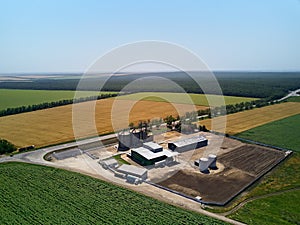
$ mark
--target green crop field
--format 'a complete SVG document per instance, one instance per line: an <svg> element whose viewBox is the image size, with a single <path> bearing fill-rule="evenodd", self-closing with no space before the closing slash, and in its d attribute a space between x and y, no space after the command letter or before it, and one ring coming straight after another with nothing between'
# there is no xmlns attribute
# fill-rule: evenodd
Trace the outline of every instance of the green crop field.
<svg viewBox="0 0 300 225"><path fill-rule="evenodd" d="M290 102L300 102L300 96L295 96L288 98L287 101Z"/></svg>
<svg viewBox="0 0 300 225"><path fill-rule="evenodd" d="M211 99L212 99L213 103L220 104L222 103L223 96L214 95L194 94L177 93L155 92L144 92L140 93L137 93L118 97L118 99L133 100L146 100L150 101L169 102L175 103L190 104L209 106L208 100L207 100L206 96ZM224 100L226 105L230 104L234 104L243 102L247 102L257 100L257 98L236 97L232 96L224 96Z"/></svg>
<svg viewBox="0 0 300 225"><path fill-rule="evenodd" d="M299 208L300 196L300 190L284 193L279 195L256 200L248 203L233 216L230 216L231 218L242 221L250 225L262 224L267 225L284 225L299 224L300 218Z"/></svg>
<svg viewBox="0 0 300 225"><path fill-rule="evenodd" d="M270 144L291 149L297 151L289 158L262 179L263 180L246 195L243 199L247 199L252 197L263 196L267 194L277 193L281 191L292 190L291 192L281 193L277 195L259 199L248 203L229 217L245 222L245 223L250 224L299 224L300 219L299 215L300 190L300 155L299 150L300 142L299 138L300 114L276 121L257 127L241 133L238 136L245 138Z"/></svg>
<svg viewBox="0 0 300 225"><path fill-rule="evenodd" d="M186 210L170 205L140 194L108 183L100 180L76 173L54 168L20 163L6 163L0 165L0 224L226 224L224 223L191 211Z"/></svg>
<svg viewBox="0 0 300 225"><path fill-rule="evenodd" d="M74 97L75 91L55 90L26 90L6 89L0 89L0 110L3 110L7 108L15 108L17 107L30 105L62 100L66 100L73 99ZM84 97L93 96L95 95L95 92L91 91L80 91L80 97ZM108 93L112 93L114 92L110 92Z"/></svg>
<svg viewBox="0 0 300 225"><path fill-rule="evenodd" d="M241 133L236 136L257 141L273 145L298 151L300 152L300 141L299 137L300 129L300 114L276 121L254 128Z"/></svg>

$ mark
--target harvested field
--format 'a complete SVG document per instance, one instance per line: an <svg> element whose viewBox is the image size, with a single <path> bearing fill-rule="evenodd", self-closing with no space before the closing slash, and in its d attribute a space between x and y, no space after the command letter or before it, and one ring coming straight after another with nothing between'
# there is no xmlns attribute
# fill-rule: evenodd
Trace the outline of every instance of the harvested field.
<svg viewBox="0 0 300 225"><path fill-rule="evenodd" d="M300 103L292 102L288 102L286 103L278 104L256 109L250 110L245 111L233 114L227 115L226 133L233 135L250 129L267 123L281 119L294 115L299 114L300 110ZM222 128L223 123L218 123L219 119L221 122L222 117L216 117L215 120L215 124L213 128L211 126L211 119L202 121L199 124L204 125L209 129L213 129L214 131L218 131L223 132L223 126Z"/></svg>
<svg viewBox="0 0 300 225"><path fill-rule="evenodd" d="M114 119L114 127L120 128L122 126L127 127L130 121L136 123L141 120L145 120L170 115L177 116L177 110L182 111L192 111L192 106L188 107L184 104L174 104L163 102L140 101L138 102L127 100L104 99L97 101L94 117L88 117L94 110L93 106L94 102L87 102L76 104L76 108L82 117L77 118L77 126L81 129L77 129L77 137L87 137L99 134L105 134L113 131L112 120L112 115ZM10 141L19 147L26 146L34 144L38 147L70 141L74 140L74 136L72 122L72 105L66 105L49 109L26 113L3 117L0 118L0 137ZM129 119L124 111L129 106L133 106L129 110ZM196 109L204 109L207 107L197 105ZM91 126L96 123L96 134ZM112 108L114 108L113 113L112 112Z"/></svg>
<svg viewBox="0 0 300 225"><path fill-rule="evenodd" d="M192 197L201 196L203 201L218 204L224 204L233 197L241 190L267 171L278 162L285 157L285 153L280 151L253 145L244 145L236 148L219 156L218 161L220 164L224 166L224 169L217 173L205 174L200 173L196 167L194 171L186 169L181 170L169 178L159 183L161 185L182 193Z"/></svg>

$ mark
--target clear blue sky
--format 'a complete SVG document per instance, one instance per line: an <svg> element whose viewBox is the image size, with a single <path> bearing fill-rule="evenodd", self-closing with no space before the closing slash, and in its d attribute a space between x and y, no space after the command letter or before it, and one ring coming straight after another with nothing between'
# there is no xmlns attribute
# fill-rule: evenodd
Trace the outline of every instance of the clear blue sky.
<svg viewBox="0 0 300 225"><path fill-rule="evenodd" d="M60 0L4 0L0 0L0 73L29 72L81 72L97 58L111 49L129 42L145 40L161 40L176 43L188 48L196 53L214 70L296 70L300 71L300 0L199 0L187 1L165 0L160 1L140 0L134 1Z"/></svg>

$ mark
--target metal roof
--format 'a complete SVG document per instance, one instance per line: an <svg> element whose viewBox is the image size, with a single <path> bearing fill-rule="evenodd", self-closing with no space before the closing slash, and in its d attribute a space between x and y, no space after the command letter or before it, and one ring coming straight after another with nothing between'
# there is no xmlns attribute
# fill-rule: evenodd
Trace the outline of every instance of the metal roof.
<svg viewBox="0 0 300 225"><path fill-rule="evenodd" d="M133 175L140 176L138 177L145 175L143 174L147 173L147 169L142 168L132 165L128 165L124 164L120 166L117 170L119 172L128 174L126 173L128 173L132 175Z"/></svg>
<svg viewBox="0 0 300 225"><path fill-rule="evenodd" d="M199 142L206 141L207 139L203 136L196 136L188 138L184 139L181 139L177 141L173 142L169 142L174 144L178 147L183 147L188 145L197 144Z"/></svg>
<svg viewBox="0 0 300 225"><path fill-rule="evenodd" d="M81 150L77 148L72 148L74 149L70 149L57 152L53 152L53 156L58 160L61 160L73 157L75 157L82 154Z"/></svg>
<svg viewBox="0 0 300 225"><path fill-rule="evenodd" d="M110 159L103 160L102 162L109 166L109 165L118 164L117 160L113 158L108 158Z"/></svg>
<svg viewBox="0 0 300 225"><path fill-rule="evenodd" d="M163 149L162 151L158 152L155 153L148 149L143 147L138 147L140 148L133 149L131 150L139 154L148 160L154 159L158 157L164 156L168 157L172 157L178 155L176 152L173 152L169 150Z"/></svg>
<svg viewBox="0 0 300 225"><path fill-rule="evenodd" d="M145 142L147 143L143 143L143 146L149 147L151 149L155 150L163 147L158 144L154 142Z"/></svg>

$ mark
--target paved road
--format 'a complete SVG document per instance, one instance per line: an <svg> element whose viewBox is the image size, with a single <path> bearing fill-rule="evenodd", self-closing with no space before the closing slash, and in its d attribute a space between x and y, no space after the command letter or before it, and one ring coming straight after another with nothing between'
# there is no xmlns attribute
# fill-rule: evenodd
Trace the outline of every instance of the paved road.
<svg viewBox="0 0 300 225"><path fill-rule="evenodd" d="M56 151L62 150L68 148L77 147L78 145L82 145L92 143L99 141L103 141L103 140L110 139L116 137L116 135L114 134L109 134L111 135L107 135L88 139L82 140L75 142L48 147L33 151L17 154L12 157L8 157L10 156L0 158L0 163L2 162L15 161L22 161L31 163L44 164L42 165L48 164L46 165L50 164L42 158L47 154ZM100 145L101 142L99 142L99 147Z"/></svg>
<svg viewBox="0 0 300 225"><path fill-rule="evenodd" d="M284 97L280 99L276 100L275 101L279 102L284 100L290 97L295 96L300 96L300 95L296 93L299 92L300 92L300 89L297 90L293 91L292 91L287 95Z"/></svg>

